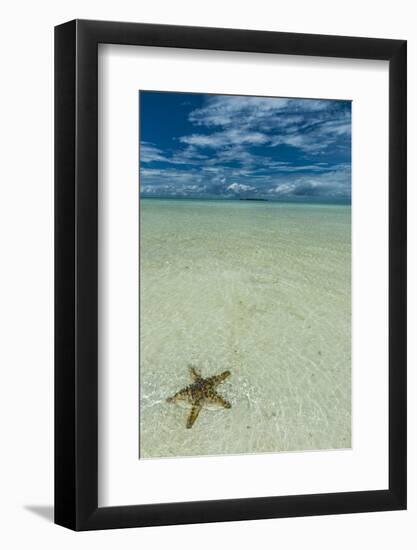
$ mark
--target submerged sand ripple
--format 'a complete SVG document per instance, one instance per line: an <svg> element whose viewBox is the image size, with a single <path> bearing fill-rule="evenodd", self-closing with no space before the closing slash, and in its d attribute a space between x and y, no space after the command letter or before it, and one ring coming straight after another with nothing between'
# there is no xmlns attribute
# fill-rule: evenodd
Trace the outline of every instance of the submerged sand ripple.
<svg viewBox="0 0 417 550"><path fill-rule="evenodd" d="M264 203L143 200L141 206L141 269L140 447L141 457L207 455L347 448L351 443L351 373L350 208L343 206L288 205ZM230 370L233 376L222 387L233 407L229 410L221 409L202 415L191 431L184 428L184 411L165 402L166 397L188 383L186 367L190 362L206 373Z"/></svg>

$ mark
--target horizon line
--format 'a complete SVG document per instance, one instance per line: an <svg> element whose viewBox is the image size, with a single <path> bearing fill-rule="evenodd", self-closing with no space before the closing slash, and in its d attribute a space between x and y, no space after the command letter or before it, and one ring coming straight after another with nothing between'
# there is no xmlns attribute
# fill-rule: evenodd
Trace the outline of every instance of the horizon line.
<svg viewBox="0 0 417 550"><path fill-rule="evenodd" d="M338 205L351 206L352 202L351 200L343 199L322 199L324 198L316 199L308 198L292 199L289 198L281 199L276 198L272 199L261 197L248 198L232 197L217 197L213 196L207 197L201 197L195 196L191 197L183 196L145 195L139 194L140 199L165 200L189 200L212 201L223 201L246 202L283 203L296 204L309 204Z"/></svg>

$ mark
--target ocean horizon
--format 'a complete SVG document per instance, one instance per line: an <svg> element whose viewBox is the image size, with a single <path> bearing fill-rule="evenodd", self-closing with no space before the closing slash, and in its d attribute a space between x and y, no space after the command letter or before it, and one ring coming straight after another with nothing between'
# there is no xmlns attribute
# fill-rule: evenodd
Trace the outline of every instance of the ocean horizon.
<svg viewBox="0 0 417 550"><path fill-rule="evenodd" d="M297 200L293 198L289 199L284 199L257 197L242 197L208 196L201 197L193 196L166 196L144 195L140 194L140 200L168 200L214 202L251 202L272 203L287 204L318 205L351 206L351 200L339 199L341 200L330 199L326 199L322 197L317 198L316 200L310 197L308 199L304 198L301 198Z"/></svg>

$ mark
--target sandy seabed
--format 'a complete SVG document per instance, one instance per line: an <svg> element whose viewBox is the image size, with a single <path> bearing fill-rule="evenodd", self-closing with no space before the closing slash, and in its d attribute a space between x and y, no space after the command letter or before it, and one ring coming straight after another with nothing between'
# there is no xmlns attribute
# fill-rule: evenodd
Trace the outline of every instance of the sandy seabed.
<svg viewBox="0 0 417 550"><path fill-rule="evenodd" d="M142 199L140 207L140 458L272 452L349 448L351 444L351 210L349 206L292 204L244 201L211 201ZM166 398L191 382L188 367L191 363L206 377L229 369L232 375L217 389L232 405L231 409L203 409L193 427L186 430L187 409L166 402Z"/></svg>

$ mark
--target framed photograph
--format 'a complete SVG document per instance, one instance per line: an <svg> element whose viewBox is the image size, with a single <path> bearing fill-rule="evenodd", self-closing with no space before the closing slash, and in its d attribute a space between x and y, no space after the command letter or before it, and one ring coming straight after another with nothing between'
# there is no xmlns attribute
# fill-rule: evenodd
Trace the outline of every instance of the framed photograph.
<svg viewBox="0 0 417 550"><path fill-rule="evenodd" d="M395 40L77 20L55 28L55 523L76 530L86 530L406 509L406 41Z"/></svg>

